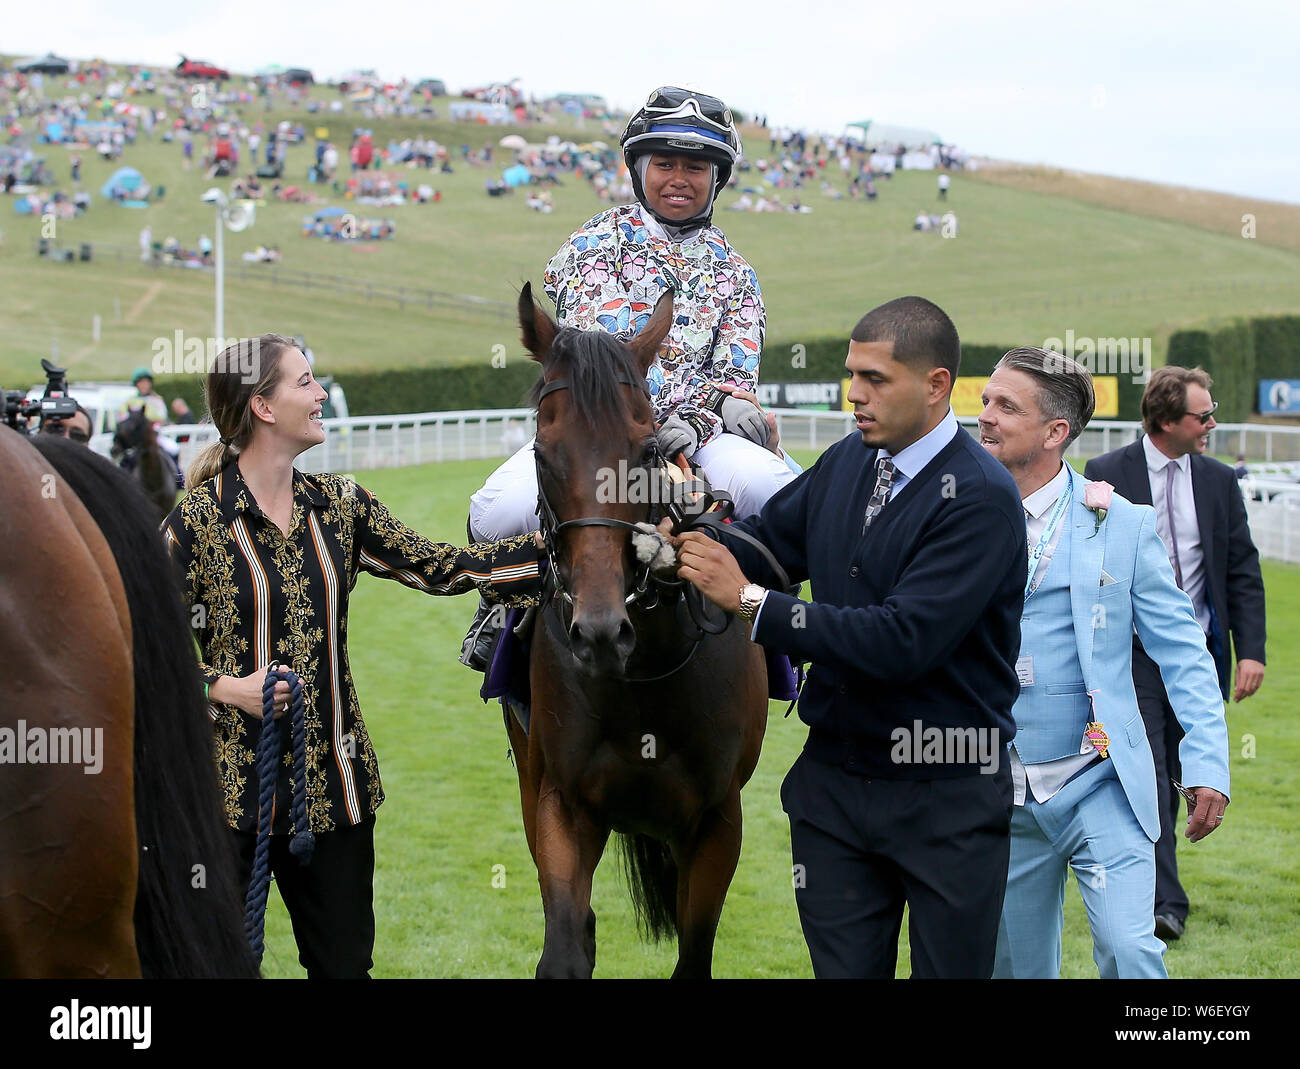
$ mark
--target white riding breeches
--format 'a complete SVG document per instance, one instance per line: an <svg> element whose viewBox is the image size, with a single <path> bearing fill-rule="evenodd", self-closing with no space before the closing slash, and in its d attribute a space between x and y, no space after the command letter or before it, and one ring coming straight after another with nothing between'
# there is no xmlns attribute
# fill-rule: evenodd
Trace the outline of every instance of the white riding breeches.
<svg viewBox="0 0 1300 1069"><path fill-rule="evenodd" d="M795 475L783 460L771 451L739 435L724 432L698 450L691 459L700 466L712 487L728 491L735 503L734 516L743 518L759 511L769 498ZM531 440L492 473L482 488L472 496L470 511L471 536L476 540L494 541L529 532L540 527L536 508L538 493L533 445Z"/></svg>

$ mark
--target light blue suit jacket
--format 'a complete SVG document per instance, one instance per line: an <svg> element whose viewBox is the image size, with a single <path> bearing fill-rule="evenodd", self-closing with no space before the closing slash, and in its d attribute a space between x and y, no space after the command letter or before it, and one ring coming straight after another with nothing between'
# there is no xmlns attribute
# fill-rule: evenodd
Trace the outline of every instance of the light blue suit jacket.
<svg viewBox="0 0 1300 1069"><path fill-rule="evenodd" d="M1156 515L1153 507L1135 505L1115 493L1105 519L1098 528L1095 513L1084 506L1085 480L1075 473L1072 505L1065 516L1062 537L1070 537L1071 603L1078 656L1087 690L1093 693L1095 715L1109 737L1109 755L1139 823L1153 843L1160 837L1160 824L1153 758L1136 698L1131 669L1132 639L1135 628L1148 654L1159 666L1171 706L1186 735L1178 749L1185 785L1207 787L1229 795L1228 741L1225 715L1215 667L1188 596L1178 588L1164 547L1156 531ZM1033 648L1030 623L1022 633L1022 647ZM1103 587L1103 570L1109 577Z"/></svg>

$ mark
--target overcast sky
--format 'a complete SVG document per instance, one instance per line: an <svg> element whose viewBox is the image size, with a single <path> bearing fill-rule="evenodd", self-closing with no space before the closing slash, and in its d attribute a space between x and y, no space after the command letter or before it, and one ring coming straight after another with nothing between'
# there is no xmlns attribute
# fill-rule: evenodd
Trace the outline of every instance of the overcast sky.
<svg viewBox="0 0 1300 1069"><path fill-rule="evenodd" d="M182 3L145 0L106 6L102 0L59 0L54 13L40 5L8 5L3 50L174 65L179 52L249 72L268 63L310 67L320 80L355 67L374 67L385 79L441 77L452 90L519 76L527 93L594 92L623 107L636 106L656 85L688 83L771 120L835 133L858 118L931 129L976 153L1300 203L1300 7L1292 0L1093 1L1087 4L1001 0L923 0L914 4L867 5L809 0L751 0L730 4L494 2L448 4L426 0L343 0Z"/></svg>

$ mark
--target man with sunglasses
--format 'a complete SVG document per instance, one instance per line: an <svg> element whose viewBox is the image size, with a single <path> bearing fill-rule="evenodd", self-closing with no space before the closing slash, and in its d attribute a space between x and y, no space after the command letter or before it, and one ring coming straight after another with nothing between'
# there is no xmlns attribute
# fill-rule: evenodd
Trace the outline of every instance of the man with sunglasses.
<svg viewBox="0 0 1300 1069"><path fill-rule="evenodd" d="M41 427L41 433L65 437L81 444L88 445L92 432L92 422L88 412L78 403L73 415L60 419L47 419Z"/></svg>
<svg viewBox="0 0 1300 1069"><path fill-rule="evenodd" d="M771 432L760 408L718 386L727 384L752 393L757 386L766 314L756 273L712 222L717 194L726 186L742 146L730 109L720 99L673 86L655 91L629 121L621 141L637 202L604 210L578 229L549 261L543 279L561 326L604 330L627 341L644 326L664 292L674 293L675 321L647 378L662 450L671 459L679 454L699 465L713 487L730 492L738 518L755 513L795 474L776 454L764 447ZM538 527L535 465L531 442L500 466L471 500L470 529L472 538L497 539ZM486 666L495 616L484 603L467 638L460 660L471 667Z"/></svg>
<svg viewBox="0 0 1300 1069"><path fill-rule="evenodd" d="M1252 695L1262 683L1265 667L1265 598L1258 555L1250 535L1244 501L1231 468L1205 454L1217 407L1210 393L1212 379L1202 370L1168 365L1153 372L1141 400L1145 438L1090 461L1085 470L1087 478L1105 480L1131 502L1155 505L1158 529L1179 584L1191 600L1216 665L1222 696L1228 698L1232 649L1237 659L1234 699L1239 702ZM1178 745L1183 733L1173 713L1159 672L1135 635L1132 675L1155 762L1161 813L1161 835L1156 847L1155 932L1164 941L1177 940L1184 932L1190 902L1178 879L1175 847L1179 794L1172 781L1180 778Z"/></svg>

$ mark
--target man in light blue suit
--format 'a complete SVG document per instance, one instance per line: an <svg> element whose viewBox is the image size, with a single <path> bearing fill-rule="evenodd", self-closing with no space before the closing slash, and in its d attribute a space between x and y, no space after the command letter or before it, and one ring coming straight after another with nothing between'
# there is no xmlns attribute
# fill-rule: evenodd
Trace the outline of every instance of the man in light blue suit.
<svg viewBox="0 0 1300 1069"><path fill-rule="evenodd" d="M1093 415L1095 397L1089 371L1068 356L1026 347L1004 355L985 388L979 426L981 444L1017 479L1025 509L1030 557L1021 628L1020 695L1013 709L1018 731L1009 749L1015 800L1008 882L999 931L995 977L1057 977L1060 969L1062 917L1067 865L1075 871L1091 925L1095 960L1103 978L1165 978L1164 945L1154 934L1155 845L1160 829L1154 764L1130 673L1134 629L1161 673L1174 712L1186 734L1179 751L1189 802L1188 837L1196 842L1222 823L1229 787L1227 730L1216 671L1187 594L1178 589L1150 507L1131 504L1104 484L1087 484L1062 457Z"/></svg>

